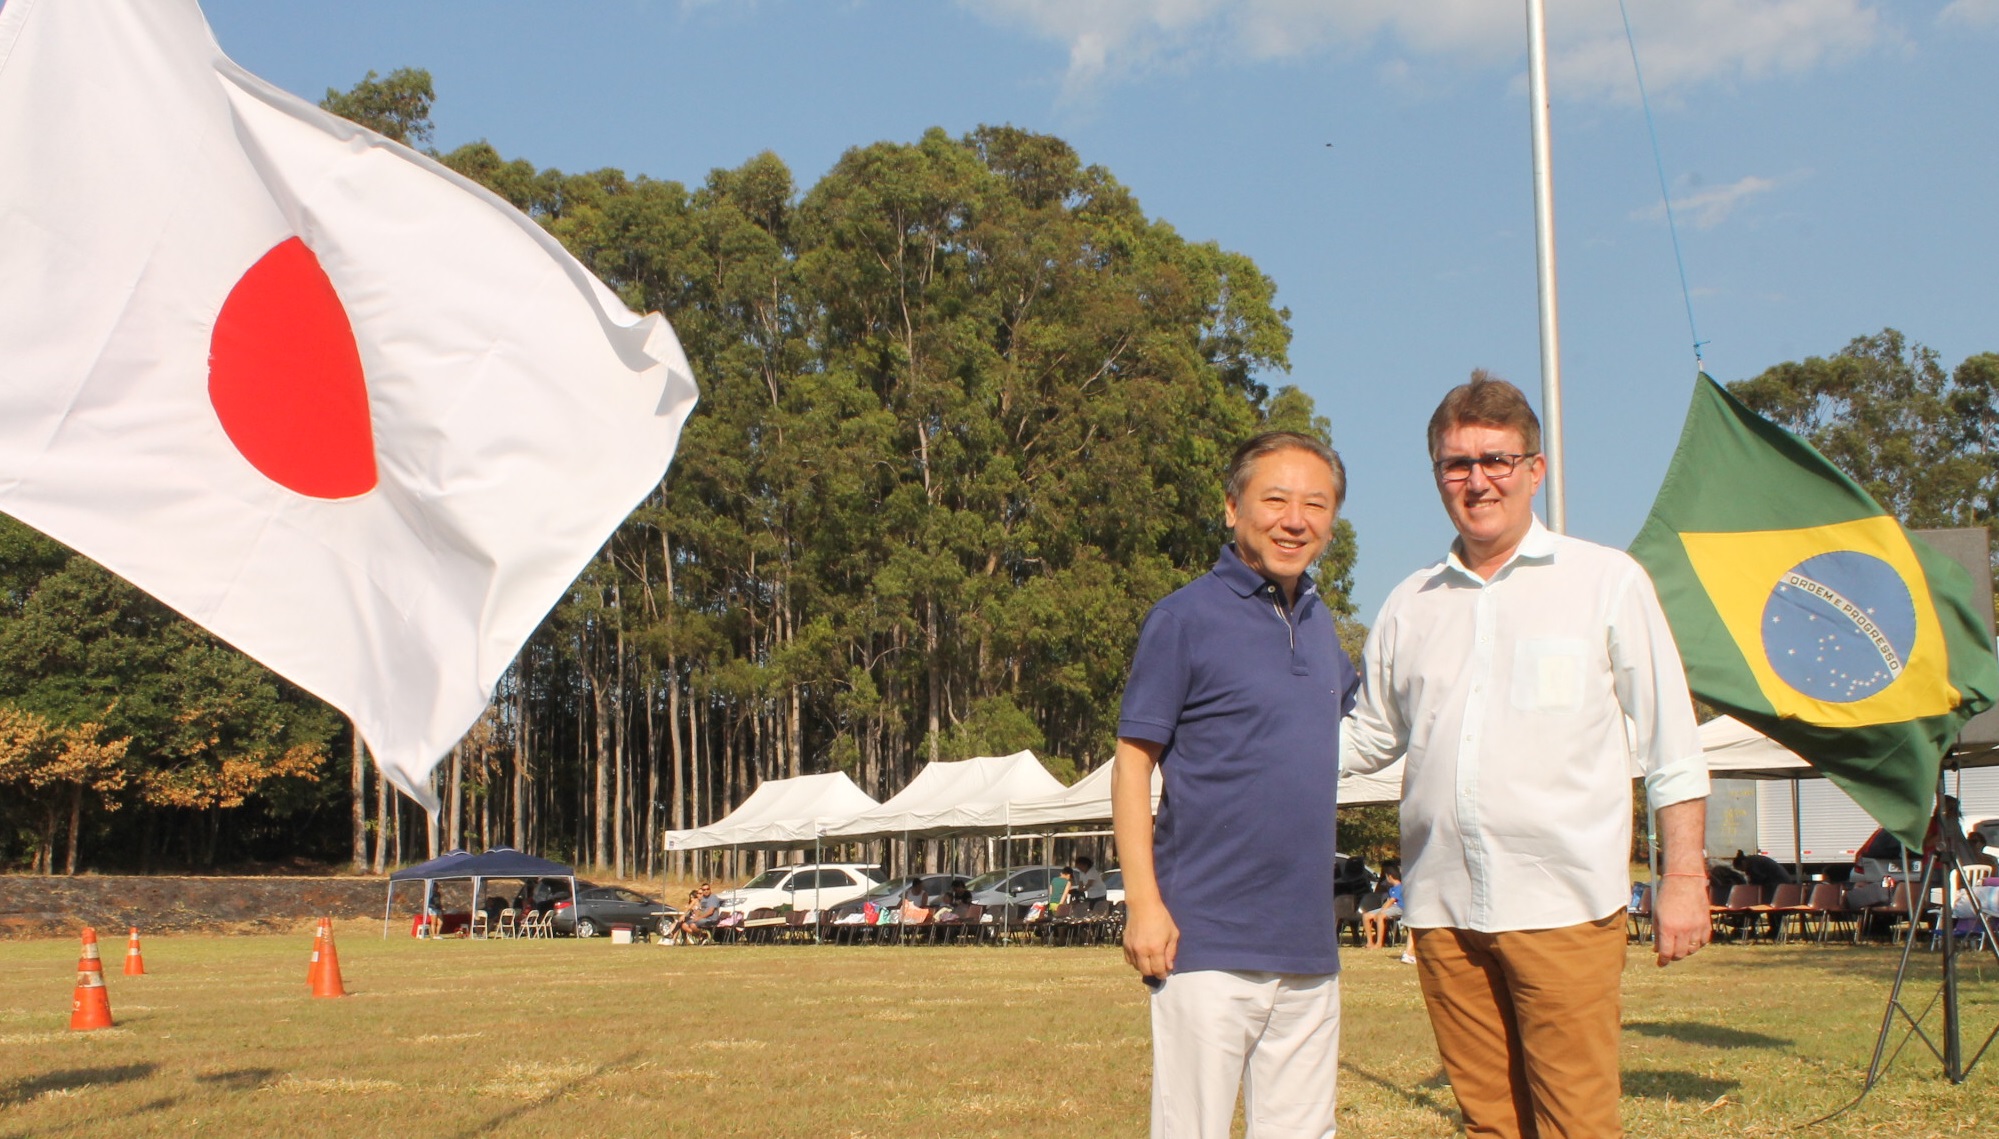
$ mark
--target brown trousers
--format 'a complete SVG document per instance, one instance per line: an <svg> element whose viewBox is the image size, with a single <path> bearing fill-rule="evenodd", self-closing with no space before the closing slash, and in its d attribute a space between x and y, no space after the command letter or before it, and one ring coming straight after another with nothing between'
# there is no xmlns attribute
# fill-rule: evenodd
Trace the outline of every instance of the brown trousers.
<svg viewBox="0 0 1999 1139"><path fill-rule="evenodd" d="M1621 975L1625 959L1625 915L1621 912L1599 921L1553 929L1491 933L1445 928L1411 930L1421 985L1444 1067L1460 1106L1468 1136L1502 1139L1616 1139L1621 1136L1619 1055Z"/></svg>

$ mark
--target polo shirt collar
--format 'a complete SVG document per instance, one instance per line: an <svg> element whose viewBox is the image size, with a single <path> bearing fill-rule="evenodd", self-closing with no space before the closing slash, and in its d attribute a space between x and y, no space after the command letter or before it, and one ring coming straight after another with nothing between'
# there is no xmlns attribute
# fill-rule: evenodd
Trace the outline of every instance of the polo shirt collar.
<svg viewBox="0 0 1999 1139"><path fill-rule="evenodd" d="M1249 567L1242 559L1232 542L1223 546L1213 569L1214 574L1242 597L1250 597L1260 592L1267 585L1278 585ZM1317 593L1310 574L1301 576L1296 607Z"/></svg>
<svg viewBox="0 0 1999 1139"><path fill-rule="evenodd" d="M1517 562L1544 564L1553 561L1558 547L1558 536L1543 525L1537 514L1530 515L1530 528L1514 552L1493 576L1495 580ZM1461 575L1483 584L1484 580L1470 570L1460 558L1460 540L1453 540L1445 560L1447 567Z"/></svg>

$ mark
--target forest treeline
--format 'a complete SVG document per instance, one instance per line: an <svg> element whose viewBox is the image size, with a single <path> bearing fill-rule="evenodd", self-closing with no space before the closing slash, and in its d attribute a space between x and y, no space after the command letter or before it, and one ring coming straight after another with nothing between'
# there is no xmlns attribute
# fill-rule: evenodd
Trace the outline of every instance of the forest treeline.
<svg viewBox="0 0 1999 1139"><path fill-rule="evenodd" d="M1271 280L1247 257L1184 238L1061 140L1007 127L854 148L809 188L768 152L691 187L605 169L574 175L504 158L483 141L436 156L533 216L636 309L665 312L681 338L702 390L668 478L624 523L523 650L484 719L438 770L443 846L504 843L621 872L651 870L659 832L718 819L762 779L842 769L878 798L895 792L924 762L1031 748L1070 778L1109 757L1127 654L1146 607L1211 564L1220 545L1221 469L1237 441L1266 426L1328 433L1305 394L1262 382L1285 368L1290 329ZM356 756L346 721L82 558L11 523L1 535L0 700L9 710L0 779L16 776L8 861L36 868L204 865L300 852L377 867L427 854L430 836ZM401 71L328 96L327 107L416 145L428 141L429 78ZM1318 577L1344 613L1356 544L1346 527Z"/></svg>
<svg viewBox="0 0 1999 1139"><path fill-rule="evenodd" d="M713 822L764 779L839 769L884 799L928 761L1031 749L1070 779L1109 757L1127 656L1146 608L1211 564L1221 543L1221 470L1236 442L1264 427L1330 433L1303 392L1266 383L1285 369L1290 330L1273 282L1247 257L1183 237L1060 139L1005 126L855 147L809 188L768 152L691 187L605 169L575 175L504 157L484 141L433 155L533 216L636 309L665 312L680 335L702 390L669 475L607 543L507 671L488 713L439 768L437 830L370 770L344 718L77 554L0 517L0 865L46 872L344 861L377 871L445 847L505 844L621 874L656 872L660 831ZM1999 356L1984 353L1946 372L1933 352L1887 329L1831 356L1780 365L1731 389L1817 443L1913 525L1980 524L1999 506L1993 402ZM430 143L430 77L401 70L326 96L325 107L417 147ZM1348 601L1357 544L1345 522L1316 576L1355 654L1361 632ZM1393 849L1389 817L1343 820L1353 841Z"/></svg>

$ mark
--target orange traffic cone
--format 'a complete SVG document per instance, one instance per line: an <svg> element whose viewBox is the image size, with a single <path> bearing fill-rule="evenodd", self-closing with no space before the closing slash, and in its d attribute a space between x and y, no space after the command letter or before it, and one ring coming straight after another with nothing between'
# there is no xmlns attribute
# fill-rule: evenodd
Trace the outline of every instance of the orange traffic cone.
<svg viewBox="0 0 1999 1139"><path fill-rule="evenodd" d="M82 950L70 1024L71 1030L90 1030L113 1027L113 1021L103 980L103 973L96 934L93 928L85 927L82 933Z"/></svg>
<svg viewBox="0 0 1999 1139"><path fill-rule="evenodd" d="M123 970L124 975L131 976L146 975L138 930L134 927L130 927L127 952Z"/></svg>
<svg viewBox="0 0 1999 1139"><path fill-rule="evenodd" d="M317 923L307 978L309 989L317 991L322 973L328 929L328 921L322 917Z"/></svg>
<svg viewBox="0 0 1999 1139"><path fill-rule="evenodd" d="M346 995L343 984L333 933L328 919L322 919L323 947L319 961L319 972L313 983L312 997L342 997Z"/></svg>

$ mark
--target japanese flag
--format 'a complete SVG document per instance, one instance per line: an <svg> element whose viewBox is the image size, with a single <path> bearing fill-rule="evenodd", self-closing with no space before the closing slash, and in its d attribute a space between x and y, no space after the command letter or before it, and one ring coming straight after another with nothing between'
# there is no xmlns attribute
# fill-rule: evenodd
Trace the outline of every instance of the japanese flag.
<svg viewBox="0 0 1999 1139"><path fill-rule="evenodd" d="M390 780L429 806L428 773L479 715L518 648L620 521L662 478L696 391L684 354L662 316L636 316L528 217L438 164L268 85L224 57L193 0L9 0L0 11L0 509L85 553L354 718Z"/></svg>

